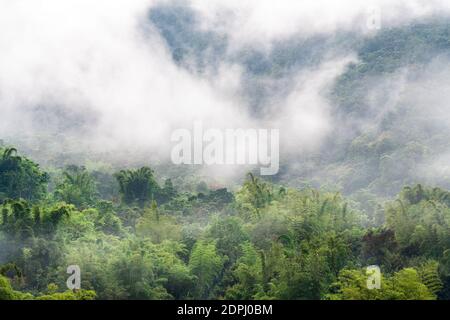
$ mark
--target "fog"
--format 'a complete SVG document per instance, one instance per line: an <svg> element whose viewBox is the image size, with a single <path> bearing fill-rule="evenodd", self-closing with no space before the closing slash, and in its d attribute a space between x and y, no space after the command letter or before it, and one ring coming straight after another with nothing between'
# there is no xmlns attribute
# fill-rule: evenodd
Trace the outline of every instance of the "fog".
<svg viewBox="0 0 450 320"><path fill-rule="evenodd" d="M380 1L364 2L356 0L340 1L325 0L305 1L233 0L183 1L111 0L0 0L0 138L20 137L32 144L43 136L54 137L52 143L65 147L93 149L104 152L128 149L138 150L164 160L170 156L170 133L177 128L192 128L194 121L200 121L212 128L277 128L281 130L282 150L288 157L319 150L325 140L339 123L335 117L332 104L327 95L336 80L345 70L349 63L357 61L356 51L328 49L317 64L305 64L279 76L249 76L244 63L235 57L251 49L267 54L278 43L324 35L328 37L347 32L363 37L372 37L378 31L366 28L373 6L380 8L381 28L404 24L436 14L446 14L450 9L448 1ZM172 49L160 31L149 19L149 12L162 6L188 8L195 14L195 27L198 32L211 32L227 40L219 61L196 70L188 60L181 63L173 58ZM380 104L376 91L384 97L385 88L378 88L367 99L385 112L397 107L400 92L405 96L405 79L399 73L387 79L376 80L381 84L391 81L387 88L396 88L390 96L391 100ZM245 91L253 82L280 90L259 101L256 107L263 111L256 115ZM417 99L413 94L419 85L408 82L408 98L416 105L425 105L431 101ZM365 122L360 119L353 126L373 126L373 121ZM445 89L438 89L443 102L448 97ZM423 90L435 98L434 91Z"/></svg>
<svg viewBox="0 0 450 320"><path fill-rule="evenodd" d="M376 8L381 15L381 22L385 27L403 24L432 14L450 11L450 2L443 0L414 0L410 1L396 0L371 0L367 1L349 0L336 1L328 0L303 0L299 1L283 0L278 1L264 0L231 0L227 1L219 0L204 1L200 0L192 0L193 7L201 13L204 19L203 26L207 28L215 28L232 36L233 41L240 45L251 43L266 46L272 39L287 38L295 33L306 37L321 33L334 33L340 30L351 30L366 33L370 32L367 27L367 23Z"/></svg>
<svg viewBox="0 0 450 320"><path fill-rule="evenodd" d="M2 58L0 64L0 81L2 117L2 131L25 131L30 134L45 128L35 123L35 113L30 111L40 107L62 110L64 114L79 118L88 124L81 133L86 135L87 143L95 143L103 148L116 147L132 143L139 147L157 147L169 141L171 128L188 125L195 119L201 119L215 125L222 123L246 121L245 113L238 110L239 105L218 88L232 72L232 68L224 70L213 82L188 73L174 64L160 38L145 21L150 5L147 1L96 1L94 6L91 1L18 1L5 3L6 10L2 10L0 45Z"/></svg>

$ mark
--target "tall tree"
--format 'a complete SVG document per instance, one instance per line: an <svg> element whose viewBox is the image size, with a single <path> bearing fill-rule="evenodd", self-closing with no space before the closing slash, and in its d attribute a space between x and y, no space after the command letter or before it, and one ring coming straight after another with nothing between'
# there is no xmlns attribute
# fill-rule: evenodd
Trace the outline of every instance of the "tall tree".
<svg viewBox="0 0 450 320"><path fill-rule="evenodd" d="M97 197L97 190L95 182L85 167L72 166L68 166L63 173L63 181L56 186L55 195L57 199L74 205L81 208L93 205Z"/></svg>
<svg viewBox="0 0 450 320"><path fill-rule="evenodd" d="M141 206L150 203L154 199L155 199L160 189L158 184L154 177L154 173L153 170L147 167L143 167L136 170L123 170L116 174L115 176L118 182L123 201L128 204L136 203Z"/></svg>
<svg viewBox="0 0 450 320"><path fill-rule="evenodd" d="M5 149L0 149L0 201L9 198L17 199L19 198L23 198L27 200L39 200L45 195L49 178L48 174L40 170L38 165L27 158L19 156L15 148L7 148Z"/></svg>

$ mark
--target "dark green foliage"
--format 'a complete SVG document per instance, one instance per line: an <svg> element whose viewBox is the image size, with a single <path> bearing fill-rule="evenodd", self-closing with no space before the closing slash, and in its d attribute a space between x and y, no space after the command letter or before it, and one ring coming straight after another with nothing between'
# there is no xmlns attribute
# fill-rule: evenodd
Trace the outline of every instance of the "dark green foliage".
<svg viewBox="0 0 450 320"><path fill-rule="evenodd" d="M200 240L194 245L189 261L189 267L193 275L196 276L195 286L193 293L194 298L203 299L210 298L210 294L215 285L222 270L223 266L225 260L217 252L215 242L207 242Z"/></svg>
<svg viewBox="0 0 450 320"><path fill-rule="evenodd" d="M362 253L367 265L383 265L388 266L390 270L398 270L402 265L399 253L398 243L396 241L394 231L390 230L381 229L379 230L371 230L362 238L363 244Z"/></svg>
<svg viewBox="0 0 450 320"><path fill-rule="evenodd" d="M166 179L162 188L154 196L156 201L161 204L169 202L172 199L177 196L177 192L176 189L173 184L171 179Z"/></svg>
<svg viewBox="0 0 450 320"><path fill-rule="evenodd" d="M365 98L368 91L373 84L369 78L386 74L393 73L403 67L414 65L416 68L427 63L432 59L450 50L450 26L446 20L434 22L414 24L406 27L402 27L385 29L374 37L366 39L359 50L359 57L360 61L356 64L351 64L346 71L339 79L334 90L339 103L340 111L345 113L359 116L368 115L372 110L368 106Z"/></svg>
<svg viewBox="0 0 450 320"><path fill-rule="evenodd" d="M154 177L153 170L147 167L143 167L136 170L123 170L115 175L120 187L120 191L123 201L127 204L131 204L135 203L142 206L151 202L157 195L159 191L159 187Z"/></svg>
<svg viewBox="0 0 450 320"><path fill-rule="evenodd" d="M7 198L17 199L21 198L32 201L41 199L45 194L49 177L47 173L41 171L38 165L26 158L17 155L17 150L14 148L8 148L4 149L0 148L0 202Z"/></svg>

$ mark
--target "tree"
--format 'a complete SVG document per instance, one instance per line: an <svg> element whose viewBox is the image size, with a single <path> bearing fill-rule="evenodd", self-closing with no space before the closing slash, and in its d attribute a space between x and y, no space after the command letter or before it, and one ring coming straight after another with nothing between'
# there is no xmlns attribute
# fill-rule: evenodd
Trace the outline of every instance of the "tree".
<svg viewBox="0 0 450 320"><path fill-rule="evenodd" d="M154 177L153 170L147 167L143 167L136 170L123 170L114 175L119 183L120 191L123 201L127 204L131 204L136 203L141 206L151 202L151 200L156 199L160 188Z"/></svg>
<svg viewBox="0 0 450 320"><path fill-rule="evenodd" d="M63 173L63 181L56 186L55 196L58 200L73 204L78 207L82 208L93 205L97 197L97 189L94 180L86 169L85 167L69 166Z"/></svg>
<svg viewBox="0 0 450 320"><path fill-rule="evenodd" d="M433 294L438 295L443 288L443 284L440 278L439 271L439 263L436 261L428 261L418 268L418 271L422 281Z"/></svg>
<svg viewBox="0 0 450 320"><path fill-rule="evenodd" d="M90 290L86 290L80 289L82 290L70 291L70 290L63 292L59 293L55 293L39 296L35 299L38 300L60 300L58 301L65 300L93 300L97 297L95 291Z"/></svg>
<svg viewBox="0 0 450 320"><path fill-rule="evenodd" d="M265 207L270 204L274 197L273 191L270 185L256 177L252 173L248 173L247 178L237 195L238 201L241 205L241 211L250 211L255 215L259 216L261 209Z"/></svg>
<svg viewBox="0 0 450 320"><path fill-rule="evenodd" d="M256 298L256 296L264 290L264 270L263 255L255 249L251 243L247 242L241 245L242 255L237 261L233 269L233 277L235 278L237 283L231 287L227 289L225 296L227 299L240 300L250 300Z"/></svg>
<svg viewBox="0 0 450 320"><path fill-rule="evenodd" d="M9 281L5 276L0 275L0 300L16 300L20 297L19 293L13 290Z"/></svg>
<svg viewBox="0 0 450 320"><path fill-rule="evenodd" d="M5 232L11 239L20 240L25 240L33 237L35 233L36 220L40 219L40 217L34 215L32 211L31 205L25 200L21 199L22 200L11 200L5 201L2 207L2 221L1 230ZM33 212L36 214L37 211Z"/></svg>
<svg viewBox="0 0 450 320"><path fill-rule="evenodd" d="M387 227L395 232L395 238L399 245L399 250L405 257L410 258L416 257L421 255L427 258L437 260L441 258L444 251L450 246L450 225L448 217L450 217L450 208L447 204L447 197L446 193L438 189L432 189L423 187L419 185L413 188L405 188L396 201L388 204L386 211L386 223Z"/></svg>
<svg viewBox="0 0 450 320"><path fill-rule="evenodd" d="M381 229L377 230L370 230L362 239L362 255L367 265L382 265L391 271L396 271L401 268L402 264L401 257L399 253L398 244L396 240L394 231L387 229Z"/></svg>
<svg viewBox="0 0 450 320"><path fill-rule="evenodd" d="M152 201L151 208L145 209L144 214L136 223L136 233L138 236L150 238L153 243L160 243L165 240L171 239L172 240L179 240L181 237L181 227L177 225L175 221L172 217L165 215L161 215L156 203L156 201Z"/></svg>
<svg viewBox="0 0 450 320"><path fill-rule="evenodd" d="M208 233L209 237L216 241L216 246L218 253L224 256L228 257L227 263L233 264L241 253L242 248L241 244L250 238L244 231L242 227L242 222L239 218L229 217L225 218L218 219L213 223Z"/></svg>
<svg viewBox="0 0 450 320"><path fill-rule="evenodd" d="M50 294L33 297L33 295L13 290L9 281L6 277L0 275L0 301L3 300L91 300L95 299L96 295L95 291L87 290L67 291L62 293L54 292Z"/></svg>
<svg viewBox="0 0 450 320"><path fill-rule="evenodd" d="M421 280L417 270L410 268L406 268L396 273L391 277L381 277L381 289L369 289L367 285L368 276L364 270L350 270L346 269L342 270L337 281L333 286L337 293L327 295L327 299L338 300L431 300L436 299L436 297Z"/></svg>
<svg viewBox="0 0 450 320"><path fill-rule="evenodd" d="M18 156L16 148L8 148L4 149L0 149L0 202L7 198L17 199L21 198L32 201L35 201L43 198L46 193L47 184L49 180L49 175L46 173L40 170L39 166L30 160L24 157Z"/></svg>
<svg viewBox="0 0 450 320"><path fill-rule="evenodd" d="M167 179L164 181L164 185L163 187L159 192L155 194L155 200L159 202L158 203L162 204L168 202L172 199L177 196L177 192L173 184L171 179Z"/></svg>
<svg viewBox="0 0 450 320"><path fill-rule="evenodd" d="M219 256L216 250L216 246L214 242L207 242L203 240L198 240L193 249L189 261L189 267L191 271L196 277L196 284L194 292L193 291L194 298L201 299L207 299L215 284L223 268L224 260L221 256Z"/></svg>

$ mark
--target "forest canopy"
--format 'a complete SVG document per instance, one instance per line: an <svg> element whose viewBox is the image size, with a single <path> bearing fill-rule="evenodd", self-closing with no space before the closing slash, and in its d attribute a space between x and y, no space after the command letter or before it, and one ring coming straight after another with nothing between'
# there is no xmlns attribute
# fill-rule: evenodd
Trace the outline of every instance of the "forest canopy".
<svg viewBox="0 0 450 320"><path fill-rule="evenodd" d="M47 0L45 4L29 0L0 5L0 300L92 300L96 299L169 300L450 300L450 6L449 1L373 0L373 9L360 0L281 1L267 0L228 1L168 0L103 1Z"/></svg>
<svg viewBox="0 0 450 320"><path fill-rule="evenodd" d="M149 168L129 169L96 176L84 167L69 166L55 175L54 191L45 191L49 175L30 160L9 148L3 150L2 174L8 177L22 177L23 172L32 172L27 181L34 187L23 197L15 193L8 179L2 179L0 188L6 191L1 205L0 234L0 291L2 299L293 299L448 299L450 290L450 191L418 185L405 188L395 199L382 204L375 216L369 215L354 202L339 194L308 188L302 190L282 187L248 173L244 184L232 192L225 189L212 189L199 182L198 191L178 189L167 179L161 183L158 174ZM79 265L81 272L81 290L71 292L66 286L68 265ZM379 265L382 273L381 289L368 290L366 266ZM114 176L119 198L113 193L101 196L98 191L99 176Z"/></svg>

